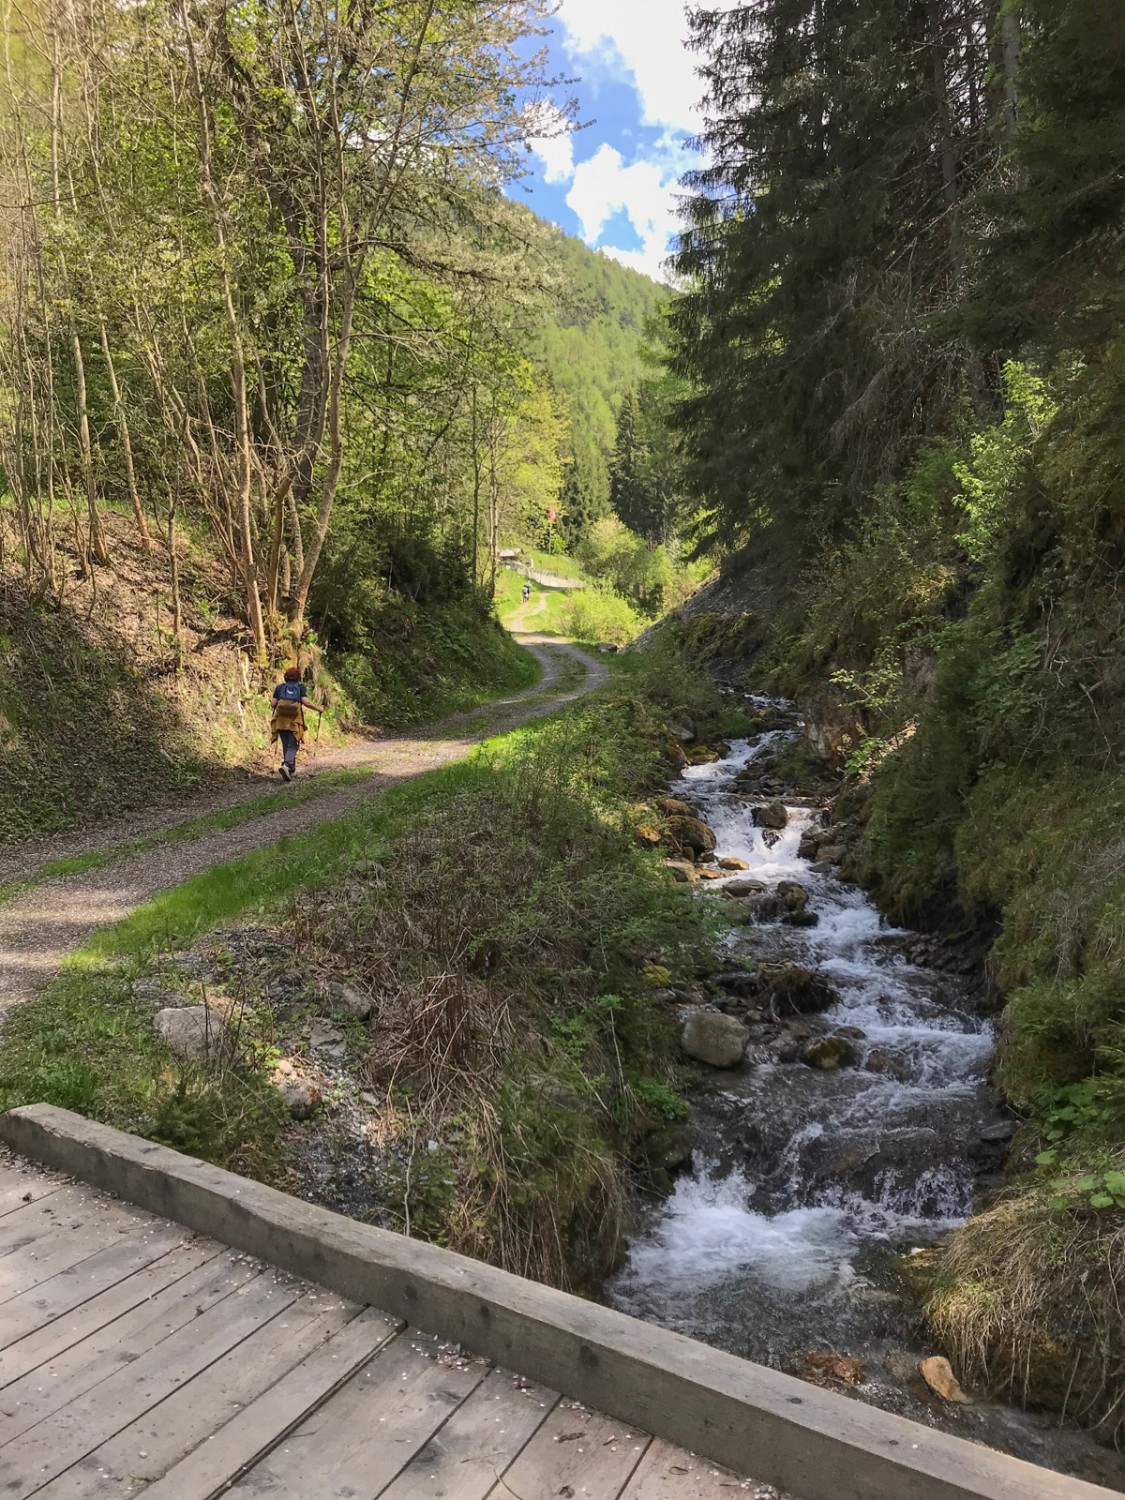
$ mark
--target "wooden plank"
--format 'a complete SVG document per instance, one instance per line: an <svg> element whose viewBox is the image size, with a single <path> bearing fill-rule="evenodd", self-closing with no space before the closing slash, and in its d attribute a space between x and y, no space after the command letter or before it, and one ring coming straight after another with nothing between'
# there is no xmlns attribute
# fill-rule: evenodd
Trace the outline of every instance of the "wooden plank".
<svg viewBox="0 0 1125 1500"><path fill-rule="evenodd" d="M46 1174L40 1169L32 1169L20 1164L11 1164L0 1169L0 1218L28 1204L56 1193L67 1183L65 1179Z"/></svg>
<svg viewBox="0 0 1125 1500"><path fill-rule="evenodd" d="M243 1475L339 1389L402 1329L402 1324L373 1309L360 1310L352 1304L337 1303L334 1313L313 1302L309 1311L309 1327L296 1350L285 1350L289 1364L278 1379L254 1399L245 1377L250 1366L259 1373L268 1365L259 1346L275 1325L253 1336L236 1352L143 1420L150 1432L128 1429L108 1447L123 1446L125 1463L136 1467L135 1453L143 1449L148 1455L152 1472L158 1467L154 1460L167 1452L166 1436L170 1430L180 1434L182 1425L169 1410L174 1401L190 1400L190 1414L196 1426L197 1445L144 1491L146 1500L207 1500L225 1483ZM213 1437L198 1432L201 1402L212 1401L216 1390L223 1390L225 1408L235 1408L232 1416L227 1409L215 1414ZM91 1456L91 1461L106 1464L105 1474L118 1482L125 1477L103 1450ZM86 1489L67 1489L65 1500L84 1500ZM225 1388L223 1365L236 1360L230 1372L234 1384ZM207 1391L192 1399L194 1387L205 1379ZM301 1353L316 1337L321 1341L301 1358ZM274 1322L297 1321L291 1317Z"/></svg>
<svg viewBox="0 0 1125 1500"><path fill-rule="evenodd" d="M73 1212L45 1218L42 1222L28 1223L14 1234L9 1246L0 1249L0 1305L53 1277L66 1268L75 1265L139 1228L152 1222L151 1218L94 1198L90 1213L79 1216ZM7 1216L0 1225L13 1225L25 1214L34 1214L38 1209L49 1216L50 1198L41 1205L34 1205Z"/></svg>
<svg viewBox="0 0 1125 1500"><path fill-rule="evenodd" d="M6 1303L0 1321L0 1387L116 1318L204 1260L218 1254L221 1247L169 1224L138 1235L130 1235Z"/></svg>
<svg viewBox="0 0 1125 1500"><path fill-rule="evenodd" d="M590 1411L578 1403L560 1402L533 1438L488 1493L488 1500L552 1500L561 1495L588 1496L592 1500L615 1500L641 1460L650 1439L622 1423Z"/></svg>
<svg viewBox="0 0 1125 1500"><path fill-rule="evenodd" d="M97 1218L111 1201L81 1184L60 1188L57 1192L28 1203L21 1203L6 1214L0 1222L0 1256L5 1256L58 1229L77 1229L90 1217ZM142 1215L138 1210L129 1210L140 1219Z"/></svg>
<svg viewBox="0 0 1125 1500"><path fill-rule="evenodd" d="M36 1491L155 1406L287 1308L297 1295L294 1287L267 1270L226 1297L139 1359L115 1372L74 1401L0 1449L0 1493L12 1500Z"/></svg>
<svg viewBox="0 0 1125 1500"><path fill-rule="evenodd" d="M629 1483L620 1496L620 1500L732 1500L736 1494L747 1492L745 1483L730 1472L658 1439L654 1439Z"/></svg>
<svg viewBox="0 0 1125 1500"><path fill-rule="evenodd" d="M120 1370L131 1365L260 1273L259 1264L226 1250L169 1287L72 1346L46 1365L38 1366L6 1386L0 1394L0 1448Z"/></svg>
<svg viewBox="0 0 1125 1500"><path fill-rule="evenodd" d="M373 1500L484 1377L487 1367L477 1365L449 1368L421 1351L426 1345L410 1330L400 1335L341 1390L250 1471L228 1492L232 1500L266 1497L275 1500Z"/></svg>
<svg viewBox="0 0 1125 1500"><path fill-rule="evenodd" d="M477 1388L380 1496L380 1500L484 1500L504 1472L547 1418L558 1400L557 1394L497 1368Z"/></svg>

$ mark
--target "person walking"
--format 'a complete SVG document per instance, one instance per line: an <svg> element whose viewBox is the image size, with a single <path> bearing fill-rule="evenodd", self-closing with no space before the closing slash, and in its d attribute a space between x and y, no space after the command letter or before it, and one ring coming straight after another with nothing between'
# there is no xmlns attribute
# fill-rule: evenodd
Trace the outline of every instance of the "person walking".
<svg viewBox="0 0 1125 1500"><path fill-rule="evenodd" d="M285 669L284 681L275 688L272 699L271 744L280 738L283 754L279 773L285 782L291 781L296 771L297 749L305 734L304 708L308 707L322 714L325 706L313 703L309 698L299 670L295 665Z"/></svg>

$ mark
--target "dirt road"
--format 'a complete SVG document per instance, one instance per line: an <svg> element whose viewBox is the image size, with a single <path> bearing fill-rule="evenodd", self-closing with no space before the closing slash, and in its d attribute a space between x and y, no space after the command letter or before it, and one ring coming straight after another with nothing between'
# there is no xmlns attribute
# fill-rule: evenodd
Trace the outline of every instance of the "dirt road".
<svg viewBox="0 0 1125 1500"><path fill-rule="evenodd" d="M525 634L521 641L540 661L544 675L532 688L405 736L355 743L332 756L334 766L372 766L375 775L304 803L288 803L279 787L277 811L192 841L179 842L90 871L39 885L0 908L0 1010L29 998L57 971L63 959L99 928L117 921L157 894L210 867L345 815L361 802L400 782L457 760L482 740L543 716L601 686L608 677L607 667L568 643ZM209 809L198 804L129 821L122 829L108 824L84 836L84 848L111 847L143 833L175 825ZM60 857L58 842L22 845L17 851L21 869L29 872L45 859ZM563 679L572 663L583 674L575 686Z"/></svg>

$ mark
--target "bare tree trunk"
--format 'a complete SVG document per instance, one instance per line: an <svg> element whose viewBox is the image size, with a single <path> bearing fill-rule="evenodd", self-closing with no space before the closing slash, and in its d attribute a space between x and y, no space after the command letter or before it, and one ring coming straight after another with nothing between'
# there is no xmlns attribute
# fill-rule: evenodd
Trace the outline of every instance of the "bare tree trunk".
<svg viewBox="0 0 1125 1500"><path fill-rule="evenodd" d="M251 507L253 480L253 463L244 347L234 297L222 210L211 172L210 129L207 101L199 70L191 27L185 6L181 3L180 12L189 63L189 73L200 120L200 165L201 183L211 213L212 227L219 259L223 306L231 344L230 361L238 458L237 509L240 537L242 583L246 608L259 664L265 666L267 654L267 640L260 593Z"/></svg>
<svg viewBox="0 0 1125 1500"><path fill-rule="evenodd" d="M182 609L176 526L177 502L175 487L170 490L168 517L168 542L170 562L172 599L172 629L174 645L174 663L177 673L183 670Z"/></svg>
<svg viewBox="0 0 1125 1500"><path fill-rule="evenodd" d="M133 509L142 548L147 552L152 549L152 540L142 506L136 481L133 450L128 419L122 399L104 318L99 318L100 340L112 397L123 454L129 498Z"/></svg>
<svg viewBox="0 0 1125 1500"><path fill-rule="evenodd" d="M292 625L297 628L303 620L312 580L327 533L338 485L343 456L341 425L341 397L350 348L358 277L362 263L362 258L352 266L341 312L341 324L335 352L329 390L326 425L329 453L315 525L306 548L303 566L290 598L289 617Z"/></svg>

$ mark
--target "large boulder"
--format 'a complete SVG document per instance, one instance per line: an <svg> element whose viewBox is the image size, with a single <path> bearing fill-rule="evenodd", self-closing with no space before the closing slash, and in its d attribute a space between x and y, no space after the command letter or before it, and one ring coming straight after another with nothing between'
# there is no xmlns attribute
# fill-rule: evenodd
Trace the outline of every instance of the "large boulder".
<svg viewBox="0 0 1125 1500"><path fill-rule="evenodd" d="M781 800L774 800L767 804L754 807L752 811L753 822L757 827L773 830L782 830L788 825L788 812Z"/></svg>
<svg viewBox="0 0 1125 1500"><path fill-rule="evenodd" d="M716 1068L732 1068L741 1064L749 1037L749 1030L738 1019L713 1011L697 1011L687 1018L681 1034L681 1044L685 1052L695 1060Z"/></svg>
<svg viewBox="0 0 1125 1500"><path fill-rule="evenodd" d="M716 836L708 826L696 817L681 817L673 817L668 820L668 835L678 848L692 853L697 856L710 853L716 848Z"/></svg>
<svg viewBox="0 0 1125 1500"><path fill-rule="evenodd" d="M825 1011L839 1000L838 992L822 976L799 965L788 963L768 967L762 970L763 985L768 991L774 1009L780 1013L810 1014Z"/></svg>
<svg viewBox="0 0 1125 1500"><path fill-rule="evenodd" d="M231 1061L235 1053L234 1038L224 1019L204 1005L167 1007L157 1012L153 1020L154 1029L174 1054L186 1061L201 1064L223 1064Z"/></svg>

